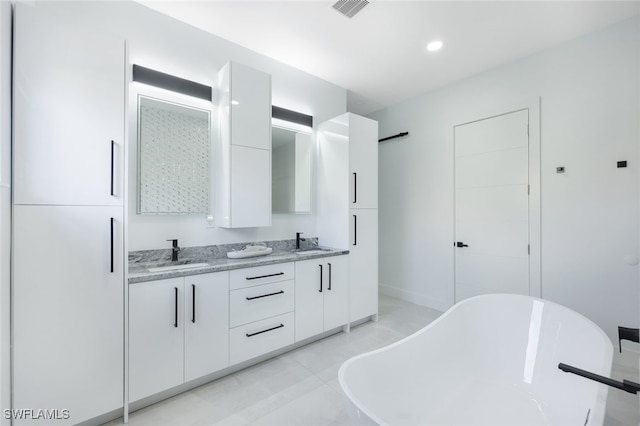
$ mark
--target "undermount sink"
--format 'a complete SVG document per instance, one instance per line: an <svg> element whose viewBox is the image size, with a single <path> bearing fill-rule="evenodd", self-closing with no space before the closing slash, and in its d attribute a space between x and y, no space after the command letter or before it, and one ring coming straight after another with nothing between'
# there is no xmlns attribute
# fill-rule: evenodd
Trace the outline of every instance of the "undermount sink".
<svg viewBox="0 0 640 426"><path fill-rule="evenodd" d="M197 268L206 267L211 266L207 263L189 263L191 264L186 264L166 266L148 268L149 272L165 272L179 270Z"/></svg>
<svg viewBox="0 0 640 426"><path fill-rule="evenodd" d="M294 253L305 254L314 254L323 253L329 251L328 249L318 248L307 248L303 249L296 249L290 250Z"/></svg>

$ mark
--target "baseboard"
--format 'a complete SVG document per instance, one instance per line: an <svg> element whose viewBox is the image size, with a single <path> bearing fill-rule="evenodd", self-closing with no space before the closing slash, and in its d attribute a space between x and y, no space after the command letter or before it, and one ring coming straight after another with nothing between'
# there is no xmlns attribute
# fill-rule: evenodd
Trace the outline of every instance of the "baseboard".
<svg viewBox="0 0 640 426"><path fill-rule="evenodd" d="M379 283L379 293L388 296L396 298L401 300L444 312L451 307L451 305L442 300L432 298L424 295L394 287Z"/></svg>

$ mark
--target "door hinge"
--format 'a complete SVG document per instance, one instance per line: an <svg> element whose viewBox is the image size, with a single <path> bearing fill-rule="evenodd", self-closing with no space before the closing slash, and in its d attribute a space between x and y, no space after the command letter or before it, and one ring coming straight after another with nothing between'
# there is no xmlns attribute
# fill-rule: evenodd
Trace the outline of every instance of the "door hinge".
<svg viewBox="0 0 640 426"><path fill-rule="evenodd" d="M529 124L527 124L527 136L529 136Z"/></svg>
<svg viewBox="0 0 640 426"><path fill-rule="evenodd" d="M528 245L528 255L530 255L530 245Z"/></svg>
<svg viewBox="0 0 640 426"><path fill-rule="evenodd" d="M529 196L530 194L530 185L527 185L527 192Z"/></svg>

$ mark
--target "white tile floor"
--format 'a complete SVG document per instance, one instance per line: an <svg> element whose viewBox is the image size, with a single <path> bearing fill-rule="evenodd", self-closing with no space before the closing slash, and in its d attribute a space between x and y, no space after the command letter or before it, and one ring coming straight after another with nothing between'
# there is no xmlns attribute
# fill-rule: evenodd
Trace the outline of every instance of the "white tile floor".
<svg viewBox="0 0 640 426"><path fill-rule="evenodd" d="M350 334L340 333L282 355L131 414L129 420L130 426L147 425L161 426L216 425L272 425L276 426L301 425L352 425L348 412L348 403L340 388L337 378L337 372L341 364L351 356L386 345L418 330L439 316L440 312L392 298L382 296L380 300L380 317L377 323L369 322L353 328ZM605 425L638 425L638 397L611 389L609 396ZM637 362L630 362L627 356L625 367L614 363L613 378L638 378ZM112 426L123 424L121 419L106 424Z"/></svg>

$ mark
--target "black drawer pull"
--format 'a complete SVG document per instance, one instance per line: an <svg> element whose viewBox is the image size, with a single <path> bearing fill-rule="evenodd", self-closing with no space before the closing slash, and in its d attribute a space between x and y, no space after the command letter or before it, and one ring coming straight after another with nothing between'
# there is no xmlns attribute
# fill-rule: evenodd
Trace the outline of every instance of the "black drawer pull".
<svg viewBox="0 0 640 426"><path fill-rule="evenodd" d="M196 285L194 284L192 284L192 323L195 323L196 321Z"/></svg>
<svg viewBox="0 0 640 426"><path fill-rule="evenodd" d="M174 287L174 299L175 303L174 308L174 327L177 328L178 326L178 288L176 287Z"/></svg>
<svg viewBox="0 0 640 426"><path fill-rule="evenodd" d="M354 239L353 246L356 246L357 244L357 215L353 215L354 223Z"/></svg>
<svg viewBox="0 0 640 426"><path fill-rule="evenodd" d="M246 297L246 300L252 300L267 297L281 294L285 294L283 290L280 291L268 294L260 295L261 296Z"/></svg>
<svg viewBox="0 0 640 426"><path fill-rule="evenodd" d="M354 195L353 202L354 204L357 203L357 173L354 172L353 174L354 180L354 192L353 190Z"/></svg>
<svg viewBox="0 0 640 426"><path fill-rule="evenodd" d="M321 265L319 265L320 271L320 285L319 292L322 292L323 290L323 266Z"/></svg>
<svg viewBox="0 0 640 426"><path fill-rule="evenodd" d="M115 220L112 216L110 219L110 272L113 273L114 271L114 222Z"/></svg>
<svg viewBox="0 0 640 426"><path fill-rule="evenodd" d="M111 176L110 183L111 187L110 191L110 195L113 196L115 195L114 188L114 173L115 153L115 143L112 139L111 142Z"/></svg>
<svg viewBox="0 0 640 426"><path fill-rule="evenodd" d="M277 276L284 275L284 272L280 272L272 274L252 277L246 277L246 280L252 280L256 279L272 277Z"/></svg>
<svg viewBox="0 0 640 426"><path fill-rule="evenodd" d="M246 337L251 337L264 333L278 329L284 327L284 324L280 324L280 325L267 329L253 333L246 333Z"/></svg>

